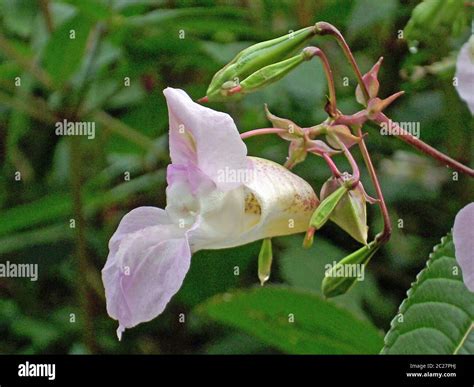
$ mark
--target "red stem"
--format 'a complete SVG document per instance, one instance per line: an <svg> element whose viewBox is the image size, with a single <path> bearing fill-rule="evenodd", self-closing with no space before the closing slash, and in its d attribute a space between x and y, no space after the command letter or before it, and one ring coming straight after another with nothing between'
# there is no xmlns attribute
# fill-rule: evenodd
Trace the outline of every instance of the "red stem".
<svg viewBox="0 0 474 387"><path fill-rule="evenodd" d="M370 97L367 89L363 80L362 75L353 55L348 45L343 36L338 29L329 23L325 22L317 22L316 25L316 29L320 35L331 35L335 37L349 62L353 69L356 75L358 83L360 86L365 98L366 102L369 101Z"/></svg>
<svg viewBox="0 0 474 387"><path fill-rule="evenodd" d="M341 177L341 173L338 169L336 165L329 155L326 153L322 153L322 156L328 165L330 169L333 176L337 178L339 178Z"/></svg>
<svg viewBox="0 0 474 387"><path fill-rule="evenodd" d="M335 86L334 80L331 68L327 57L323 51L317 47L310 46L306 48L306 50L311 49L313 55L318 56L321 60L327 81L328 85L329 99L329 109L328 113L331 117L335 117L337 113L336 95Z"/></svg>
<svg viewBox="0 0 474 387"><path fill-rule="evenodd" d="M393 129L397 133L397 137L403 141L435 159L447 166L457 171L468 175L474 178L474 170L453 159L427 144L412 135L405 130L401 128L383 113L379 113L373 120L379 125L383 124L390 125L389 127Z"/></svg>
<svg viewBox="0 0 474 387"><path fill-rule="evenodd" d="M383 194L381 188L375 169L373 165L362 134L361 126L358 126L357 131L358 135L361 139L358 144L366 165L378 198L378 202L382 215L384 223L384 228L381 234L376 235L376 240L381 243L387 242L390 238L392 230L390 218L386 204L384 200Z"/></svg>

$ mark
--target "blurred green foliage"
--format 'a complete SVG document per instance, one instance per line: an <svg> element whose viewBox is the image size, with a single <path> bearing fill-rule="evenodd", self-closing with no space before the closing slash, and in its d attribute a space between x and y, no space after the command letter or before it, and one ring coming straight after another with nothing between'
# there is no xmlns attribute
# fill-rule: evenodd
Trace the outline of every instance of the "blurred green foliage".
<svg viewBox="0 0 474 387"><path fill-rule="evenodd" d="M182 289L159 318L128 331L120 343L115 336L116 322L107 317L100 273L108 253L107 243L123 214L140 205L165 206L165 170L169 159L167 145L167 109L161 90L168 86L183 88L195 99L203 96L213 74L243 48L261 40L273 38L322 20L331 22L345 34L364 72L381 56L385 57L380 76L382 97L402 89L407 93L388 112L396 120L420 122L422 139L467 164L472 160L472 117L452 86L455 53L470 34L469 27L456 21L455 35L431 33L431 19L423 23L411 22L409 34L425 30L415 49L409 50L406 39L398 39L418 1L317 0L196 1L188 0L2 0L0 10L0 261L39 263L39 280L0 278L0 353L307 353L376 352L382 348L381 332L388 330L401 300L439 238L450 230L456 212L472 198L473 184L466 178L452 179L452 174L391 137L380 136L375 128L369 128L367 143L377 167L395 227L392 241L373 258L364 281L347 294L325 302L321 297L320 287L325 265L356 249L356 243L333 224L328 224L317 237L311 250L301 250L302 235L274 239L274 264L269 287L247 290L257 283L258 243L223 251L202 251L195 255ZM231 114L241 131L268 126L262 104L266 103L277 116L290 118L301 126L311 126L324 119L325 79L320 63L313 61L303 65L281 81L236 103L210 105ZM355 80L335 41L318 37L313 41L327 53L333 65L340 107L345 113L355 112ZM288 145L275 136L248 139L249 154L284 162ZM54 123L64 118L96 122L96 139L56 137ZM318 190L329 174L322 160L310 157L294 169ZM369 209L370 233L381 229L381 220L376 207ZM288 318L287 306L295 309L295 331L277 321ZM220 302L235 291L236 308ZM81 254L86 265L79 265L77 245L83 243L86 248ZM84 226L84 235L77 237L77 227ZM185 323L179 322L180 313L185 313ZM85 221L79 221L78 206Z"/></svg>

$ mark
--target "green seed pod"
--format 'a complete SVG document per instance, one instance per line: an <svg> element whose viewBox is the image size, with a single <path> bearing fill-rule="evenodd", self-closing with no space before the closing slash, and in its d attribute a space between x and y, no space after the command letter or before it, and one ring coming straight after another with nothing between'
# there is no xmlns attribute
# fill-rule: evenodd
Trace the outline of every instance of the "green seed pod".
<svg viewBox="0 0 474 387"><path fill-rule="evenodd" d="M232 82L232 87L238 86L240 81L256 71L273 63L281 61L299 48L316 33L314 25L285 35L281 37L255 44L243 50L230 62L215 74L207 90L207 96L209 101L220 101L228 99L228 94L221 87L227 82Z"/></svg>
<svg viewBox="0 0 474 387"><path fill-rule="evenodd" d="M258 276L262 286L263 286L265 282L269 279L271 271L271 267L273 258L272 253L272 245L270 237L263 240L261 248L258 259Z"/></svg>
<svg viewBox="0 0 474 387"><path fill-rule="evenodd" d="M258 90L281 79L296 67L305 61L312 58L303 50L301 53L286 60L269 65L262 68L253 73L241 82L240 85L243 93L250 93Z"/></svg>
<svg viewBox="0 0 474 387"><path fill-rule="evenodd" d="M374 241L369 244L352 253L344 258L336 264L331 266L326 272L322 284L322 291L324 296L329 298L344 294L354 285L357 280L362 281L365 276L365 267L378 249L380 245Z"/></svg>
<svg viewBox="0 0 474 387"><path fill-rule="evenodd" d="M329 219L335 223L360 243L367 244L368 231L366 209L366 198L362 183L359 183L354 189L347 192L341 199L331 215ZM345 183L341 179L329 178L324 184L321 189L320 196L322 200L331 195Z"/></svg>
<svg viewBox="0 0 474 387"><path fill-rule="evenodd" d="M310 223L310 227L313 227L317 230L321 228L325 224L340 201L347 192L348 189L344 184L340 186L323 200L320 203L314 212L311 218Z"/></svg>

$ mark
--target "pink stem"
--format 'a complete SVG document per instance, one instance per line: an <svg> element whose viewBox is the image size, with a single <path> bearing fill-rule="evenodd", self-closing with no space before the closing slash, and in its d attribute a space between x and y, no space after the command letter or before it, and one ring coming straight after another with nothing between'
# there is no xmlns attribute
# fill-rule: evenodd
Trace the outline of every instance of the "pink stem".
<svg viewBox="0 0 474 387"><path fill-rule="evenodd" d="M270 134L287 133L288 131L284 129L278 128L259 128L261 129L257 129L241 133L241 139L245 139L251 137L261 135Z"/></svg>
<svg viewBox="0 0 474 387"><path fill-rule="evenodd" d="M322 153L322 156L328 165L330 169L333 176L337 178L339 178L341 177L341 173L338 169L336 165L329 155L326 153Z"/></svg>
<svg viewBox="0 0 474 387"><path fill-rule="evenodd" d="M360 180L360 171L356 162L353 157L351 153L344 143L340 142L340 145L343 149L345 155L351 166L352 170L352 182L351 189L355 188L358 184Z"/></svg>
<svg viewBox="0 0 474 387"><path fill-rule="evenodd" d="M455 160L446 155L415 137L397 125L383 113L379 113L374 120L378 125L385 124L390 125L397 133L397 137L403 141L447 166L457 171L468 175L474 178L474 170Z"/></svg>
<svg viewBox="0 0 474 387"><path fill-rule="evenodd" d="M389 240L391 235L392 229L390 218L379 181L374 167L373 165L363 137L361 126L358 126L357 129L358 133L357 134L361 139L358 145L359 145L360 150L363 157L377 195L378 202L382 215L384 223L384 227L381 234L377 235L376 239L381 243L385 243Z"/></svg>

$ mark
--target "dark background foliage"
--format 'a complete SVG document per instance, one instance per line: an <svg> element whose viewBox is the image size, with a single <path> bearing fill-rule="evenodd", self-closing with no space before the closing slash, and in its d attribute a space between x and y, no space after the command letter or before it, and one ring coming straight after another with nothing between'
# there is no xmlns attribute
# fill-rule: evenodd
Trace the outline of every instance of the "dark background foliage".
<svg viewBox="0 0 474 387"><path fill-rule="evenodd" d="M421 139L469 165L472 155L472 117L452 85L456 53L469 34L468 26L456 36L431 34L417 44L398 37L398 31L404 28L417 1L323 0L191 1L63 0L1 0L0 11L0 262L39 263L39 280L0 278L0 353L274 353L287 349L211 321L212 313L204 313L209 297L258 286L256 271L259 243L223 251L203 251L195 254L183 287L159 318L126 332L122 343L115 338L116 322L107 316L100 272L108 253L107 243L123 214L140 205L165 206L165 171L169 159L167 145L167 111L162 91L167 86L182 88L194 98L202 97L213 74L243 48L255 42L279 36L321 20L331 22L343 32L364 72L381 56L385 58L380 75L382 97L402 89L407 92L387 113L396 120L421 122ZM331 301L384 332L434 244L451 229L456 212L472 198L472 183L442 167L390 136L380 136L376 127L368 127L367 143L380 176L394 225L393 239L370 262L366 280L346 294ZM274 114L289 118L304 127L323 121L326 84L320 64L311 60L279 82L236 103L210 105L216 109L229 112L241 131L268 126L262 106L266 102ZM270 285L285 284L283 292L306 290L310 295L319 294L325 263L340 259L358 245L331 223L316 238L311 250L301 249L302 235L274 239L275 261ZM328 54L334 71L340 107L346 114L358 110L354 95L356 82L335 41L319 37L313 41ZM247 140L249 153L283 163L287 153L287 142L267 136ZM55 121L65 118L96 122L96 139L58 137L53 130ZM312 156L294 170L318 189L330 174L322 160ZM368 210L372 235L383 226L376 206ZM256 307L268 308L263 292ZM366 175L362 176L369 192L374 194ZM75 29L76 40L69 39L69 30ZM15 77L21 77L21 88L15 85ZM293 351L312 351L297 345ZM349 324L340 330L357 329ZM127 76L131 86L123 86ZM182 312L186 322L178 321ZM282 296L282 303L292 301Z"/></svg>

